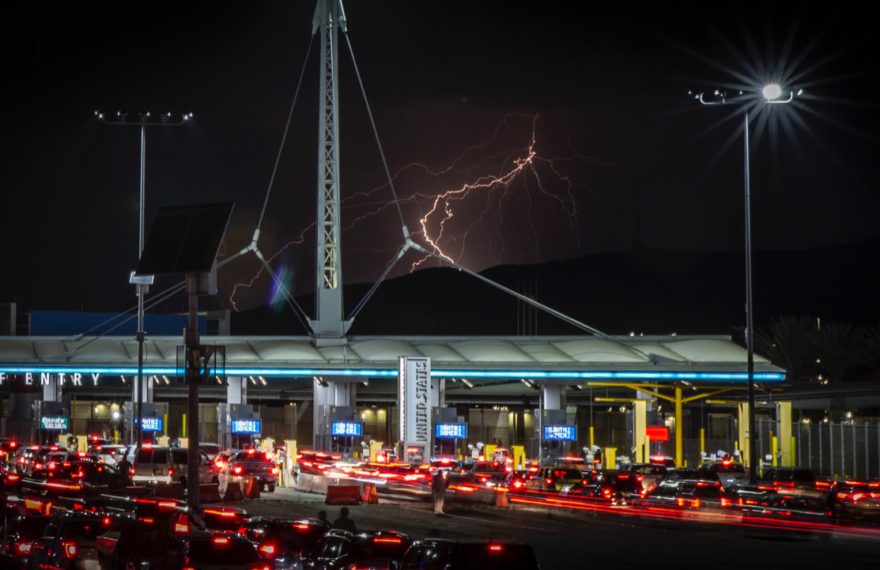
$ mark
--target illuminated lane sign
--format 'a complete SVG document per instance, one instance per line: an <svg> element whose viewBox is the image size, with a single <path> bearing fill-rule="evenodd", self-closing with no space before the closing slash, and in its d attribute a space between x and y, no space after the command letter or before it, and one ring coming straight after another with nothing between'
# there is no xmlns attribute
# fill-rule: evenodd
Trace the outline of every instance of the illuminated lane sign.
<svg viewBox="0 0 880 570"><path fill-rule="evenodd" d="M359 422L332 422L331 427L331 435L336 436L363 436L363 424Z"/></svg>
<svg viewBox="0 0 880 570"><path fill-rule="evenodd" d="M40 428L44 430L62 430L60 431L68 430L69 424L69 418L61 416L43 416L40 420Z"/></svg>
<svg viewBox="0 0 880 570"><path fill-rule="evenodd" d="M435 438L458 438L462 439L467 438L468 432L468 426L464 423L454 423L442 424L435 424Z"/></svg>
<svg viewBox="0 0 880 570"><path fill-rule="evenodd" d="M163 430L163 419L156 417L144 417L143 420L143 424L142 431L149 432L158 432Z"/></svg>
<svg viewBox="0 0 880 570"><path fill-rule="evenodd" d="M544 426L543 431L543 439L547 441L575 441L576 438L575 433L575 426L555 425L550 426Z"/></svg>
<svg viewBox="0 0 880 570"><path fill-rule="evenodd" d="M232 420L231 425L231 432L234 434L261 434L261 420L257 419L241 419L237 420Z"/></svg>

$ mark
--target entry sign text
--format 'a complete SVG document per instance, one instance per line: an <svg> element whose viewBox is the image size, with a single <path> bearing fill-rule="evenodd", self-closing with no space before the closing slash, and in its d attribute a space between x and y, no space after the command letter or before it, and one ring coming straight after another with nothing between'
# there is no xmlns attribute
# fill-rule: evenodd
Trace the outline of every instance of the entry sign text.
<svg viewBox="0 0 880 570"><path fill-rule="evenodd" d="M61 416L42 416L40 420L40 428L46 430L67 430L69 425L69 418Z"/></svg>
<svg viewBox="0 0 880 570"><path fill-rule="evenodd" d="M400 361L399 388L398 398L400 437L405 446L421 446L424 454L430 443L430 424L431 408L438 404L432 401L432 385L430 367L430 359L423 357L402 357Z"/></svg>
<svg viewBox="0 0 880 570"><path fill-rule="evenodd" d="M261 434L261 420L253 419L241 419L237 420L232 420L231 425L231 432L235 434Z"/></svg>
<svg viewBox="0 0 880 570"><path fill-rule="evenodd" d="M435 438L457 438L462 439L467 438L467 424L463 423L453 423L449 424L435 424Z"/></svg>
<svg viewBox="0 0 880 570"><path fill-rule="evenodd" d="M552 426L544 426L543 431L544 429L543 439L551 441L573 441L576 439L575 434L575 426L555 425L557 426L550 425Z"/></svg>
<svg viewBox="0 0 880 570"><path fill-rule="evenodd" d="M334 436L363 436L363 424L359 422L332 422L331 433Z"/></svg>

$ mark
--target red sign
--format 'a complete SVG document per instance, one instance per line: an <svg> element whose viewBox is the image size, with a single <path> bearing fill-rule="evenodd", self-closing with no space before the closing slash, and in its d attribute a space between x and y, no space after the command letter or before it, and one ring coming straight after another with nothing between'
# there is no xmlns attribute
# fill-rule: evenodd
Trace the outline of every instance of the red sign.
<svg viewBox="0 0 880 570"><path fill-rule="evenodd" d="M663 442L667 442L669 438L669 431L668 427L662 426L646 426L646 436L652 441Z"/></svg>

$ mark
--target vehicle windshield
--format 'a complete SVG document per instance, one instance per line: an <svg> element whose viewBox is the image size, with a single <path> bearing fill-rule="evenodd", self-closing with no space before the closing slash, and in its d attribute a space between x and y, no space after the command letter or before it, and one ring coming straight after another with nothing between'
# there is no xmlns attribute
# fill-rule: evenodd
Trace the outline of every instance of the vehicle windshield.
<svg viewBox="0 0 880 570"><path fill-rule="evenodd" d="M168 461L168 450L164 449L143 448L138 452L137 459L137 463L151 464L149 463L166 464Z"/></svg>

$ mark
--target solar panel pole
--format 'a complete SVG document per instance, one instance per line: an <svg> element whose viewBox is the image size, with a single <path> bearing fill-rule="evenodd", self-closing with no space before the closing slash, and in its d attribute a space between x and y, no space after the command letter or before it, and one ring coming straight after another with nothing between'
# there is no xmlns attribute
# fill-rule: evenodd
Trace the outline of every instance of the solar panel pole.
<svg viewBox="0 0 880 570"><path fill-rule="evenodd" d="M198 311L198 274L191 273L186 275L186 285L189 305L188 324L185 337L186 353L186 376L188 387L188 403L187 424L188 446L187 479L187 501L190 512L197 513L199 509L199 455L198 451L200 438L199 427L199 415L198 384L201 379L203 368L200 361L202 357L199 348Z"/></svg>
<svg viewBox="0 0 880 570"><path fill-rule="evenodd" d="M139 126L140 132L139 202L139 221L138 258L142 257L145 241L145 135L147 126L180 126L193 118L192 112L172 114L171 112L155 115L148 111L139 113L133 119L129 113L118 111L112 116L95 109L94 116L104 124L123 126ZM144 346L146 334L144 324L144 296L153 282L153 276L135 276L133 271L128 282L135 285L137 298L137 327L136 338L138 345L138 366L133 385L133 410L134 416L129 435L129 441L136 444L137 448L142 447L143 432L141 428L143 413L142 405L145 393L149 390L144 383L143 371L144 365Z"/></svg>

